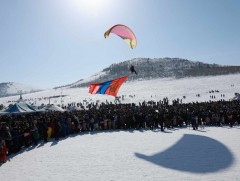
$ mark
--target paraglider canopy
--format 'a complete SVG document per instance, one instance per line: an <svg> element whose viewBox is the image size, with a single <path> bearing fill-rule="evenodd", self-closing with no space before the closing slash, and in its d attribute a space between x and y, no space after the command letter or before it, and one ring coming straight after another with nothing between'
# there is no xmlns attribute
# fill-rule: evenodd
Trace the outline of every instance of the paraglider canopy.
<svg viewBox="0 0 240 181"><path fill-rule="evenodd" d="M135 36L133 32L130 28L126 26L121 24L118 24L114 26L110 28L110 29L105 32L104 37L107 38L109 37L110 33L113 33L117 35L123 39L124 39L124 40L132 49L136 47L137 43L136 37Z"/></svg>

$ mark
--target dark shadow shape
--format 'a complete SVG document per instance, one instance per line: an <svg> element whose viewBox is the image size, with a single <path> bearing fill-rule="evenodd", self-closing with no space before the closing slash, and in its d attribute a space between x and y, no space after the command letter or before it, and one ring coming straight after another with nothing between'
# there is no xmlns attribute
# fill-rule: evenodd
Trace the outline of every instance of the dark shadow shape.
<svg viewBox="0 0 240 181"><path fill-rule="evenodd" d="M125 130L131 133L135 133L133 132L137 130L134 129L128 129L130 130Z"/></svg>
<svg viewBox="0 0 240 181"><path fill-rule="evenodd" d="M83 132L79 132L78 135L79 136L88 135L90 133L87 131L81 131Z"/></svg>
<svg viewBox="0 0 240 181"><path fill-rule="evenodd" d="M142 133L146 131L146 129L142 128L140 128L135 131L143 132Z"/></svg>
<svg viewBox="0 0 240 181"><path fill-rule="evenodd" d="M11 153L13 154L7 156L7 161L9 161L10 163L11 159L12 159L19 154L25 153L24 152L28 149L26 148L22 148L21 150L15 153Z"/></svg>
<svg viewBox="0 0 240 181"><path fill-rule="evenodd" d="M234 157L228 148L224 145L218 141L208 137L197 135L193 135L185 134L178 142L171 147L162 152L156 154L151 156L144 155L140 153L135 153L135 156L142 159L150 162L159 166L175 170L188 172L195 173L209 173L216 172L220 170L225 169L231 166L234 160Z"/></svg>
<svg viewBox="0 0 240 181"><path fill-rule="evenodd" d="M68 137L73 138L80 135L79 134L79 133L75 133L73 134L68 135L70 136Z"/></svg>
<svg viewBox="0 0 240 181"><path fill-rule="evenodd" d="M90 135L94 135L99 134L95 131L90 131Z"/></svg>
<svg viewBox="0 0 240 181"><path fill-rule="evenodd" d="M57 145L59 141L60 140L53 140L51 146L50 144L51 147Z"/></svg>
<svg viewBox="0 0 240 181"><path fill-rule="evenodd" d="M151 131L151 129L144 128L136 129L128 128L130 129L120 129L104 130L96 130L89 132L91 133L87 132L82 132L78 135L91 134L96 134L105 133L109 133L124 132L130 132L128 133L140 132Z"/></svg>
<svg viewBox="0 0 240 181"><path fill-rule="evenodd" d="M32 145L28 147L27 146L26 151L30 151L36 148L37 145Z"/></svg>
<svg viewBox="0 0 240 181"><path fill-rule="evenodd" d="M44 146L45 142L43 141L36 147L38 148Z"/></svg>

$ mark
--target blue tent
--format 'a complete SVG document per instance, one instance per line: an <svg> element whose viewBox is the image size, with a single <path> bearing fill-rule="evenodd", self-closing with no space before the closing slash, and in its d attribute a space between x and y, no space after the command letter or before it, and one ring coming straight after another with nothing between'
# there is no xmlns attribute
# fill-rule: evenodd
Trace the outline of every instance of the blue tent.
<svg viewBox="0 0 240 181"><path fill-rule="evenodd" d="M5 108L4 113L28 113L35 112L39 111L33 108L33 107L26 103L22 101L18 101L20 102L16 102L15 104L11 105L6 109Z"/></svg>

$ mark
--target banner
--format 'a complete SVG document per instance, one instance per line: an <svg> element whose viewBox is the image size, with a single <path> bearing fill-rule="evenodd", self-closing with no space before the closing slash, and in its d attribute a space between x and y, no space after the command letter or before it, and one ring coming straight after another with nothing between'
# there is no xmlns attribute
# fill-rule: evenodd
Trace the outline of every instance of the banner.
<svg viewBox="0 0 240 181"><path fill-rule="evenodd" d="M97 83L91 84L89 86L89 93L94 94L106 94L111 95L116 97L117 94L119 89L123 83L128 77L129 76L123 76L125 77L121 77L116 79L101 83Z"/></svg>

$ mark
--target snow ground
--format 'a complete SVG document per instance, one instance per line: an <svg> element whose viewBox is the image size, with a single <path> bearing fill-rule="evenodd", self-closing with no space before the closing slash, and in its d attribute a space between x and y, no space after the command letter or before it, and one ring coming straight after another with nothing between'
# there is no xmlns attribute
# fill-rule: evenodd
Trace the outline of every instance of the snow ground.
<svg viewBox="0 0 240 181"><path fill-rule="evenodd" d="M105 181L109 180L120 181L141 181L149 180L153 181L166 180L202 180L207 181L218 180L240 180L240 156L239 152L240 148L240 127L229 128L225 127L218 128L214 127L206 127L205 129L196 131L186 128L182 129L168 130L164 133L157 130L152 131L148 130L134 131L135 130L121 131L117 131L95 132L75 135L57 142L53 140L46 144L42 144L22 150L19 154L11 156L8 162L0 167L0 176L1 180L14 181L33 181L38 180L43 181L48 180L69 181L82 180L86 181L99 180ZM158 79L147 81L137 81L124 83L120 89L118 95L127 95L123 103L139 102L145 100L159 100L168 96L169 100L186 97L182 102L202 101L206 101L210 100L210 95L215 95L217 98L211 101L221 100L220 94L225 94L225 101L234 97L234 93L240 91L240 74L220 76L177 79ZM32 103L37 99L36 104L49 103L48 99L37 100L40 98L59 95L68 95L62 98L64 104L86 100L91 101L114 101L114 97L103 95L92 95L88 93L88 88L77 88L75 89L68 89L48 90L40 92L22 95L24 99L28 99ZM19 96L11 96L13 97L0 98L0 104L8 105L10 101L18 100ZM61 98L52 99L50 103L61 104ZM219 93L209 93L210 90L219 90ZM135 94L134 98L128 97ZM200 93L200 97L195 96Z"/></svg>
<svg viewBox="0 0 240 181"><path fill-rule="evenodd" d="M52 140L45 144L41 143L35 147L31 147L21 151L18 155L13 155L8 162L0 167L0 171L1 179L11 181L15 180L24 181L38 180L41 181L50 180L67 181L84 180L88 181L97 180L105 181L110 180L119 181L134 180L132 181L147 180L155 181L162 180L205 180L228 180L240 180L240 156L239 152L240 148L240 127L228 128L230 127L206 127L197 131L188 128L168 130L161 132L158 130L145 130L107 131L103 131L74 135L59 141Z"/></svg>
<svg viewBox="0 0 240 181"><path fill-rule="evenodd" d="M152 100L158 101L163 99L164 97L168 97L170 101L177 98L181 99L185 103L195 101L201 102L210 100L215 101L222 99L221 94L225 94L224 100L228 100L234 98L234 93L240 93L240 74L232 74L230 75L215 76L199 77L193 77L180 79L166 78L162 79L144 80L140 81L128 82L124 83L120 89L117 96L126 95L126 97L122 103L135 103ZM101 102L107 102L114 101L114 97L106 95L93 95L88 93L88 89L86 86L85 88L63 89L52 89L34 93L26 94L23 95L23 99L29 99L28 103L33 103L37 105L45 104L49 104L49 99L41 99L45 97L55 96L66 95L65 97L52 98L50 101L51 104L57 104L61 105L61 103L66 104L76 102L83 102L83 100L92 101L94 102L98 100ZM19 98L19 96L8 97L0 98L0 103L6 106L12 102L8 101L17 101ZM212 90L219 90L219 93L208 93ZM211 94L217 97L214 99L210 99ZM135 95L135 98L130 97L131 95ZM200 97L197 97L196 94L200 94ZM187 99L182 99L185 95Z"/></svg>

